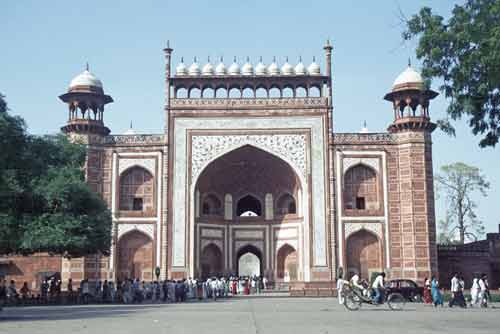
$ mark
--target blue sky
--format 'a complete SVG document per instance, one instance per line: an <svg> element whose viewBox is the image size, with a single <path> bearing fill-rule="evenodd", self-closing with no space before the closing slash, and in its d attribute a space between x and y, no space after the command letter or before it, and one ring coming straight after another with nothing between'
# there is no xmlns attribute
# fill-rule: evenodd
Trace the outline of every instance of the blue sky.
<svg viewBox="0 0 500 334"><path fill-rule="evenodd" d="M405 68L409 55L418 70L419 65L414 56L415 43L402 43L400 10L408 17L422 6L429 6L447 18L456 1L402 1L390 0L368 1L169 1L20 1L1 1L0 8L0 91L6 96L12 113L21 115L28 123L30 132L38 134L54 133L66 122L67 108L56 98L66 90L70 80L84 69L85 63L89 61L91 71L103 81L105 90L116 101L105 110L105 122L114 134L124 132L132 121L137 132L158 133L162 132L164 91L164 58L162 50L168 38L174 50L173 59L175 65L182 55L190 63L195 55L203 64L209 55L213 60L222 54L228 63L236 55L241 63L248 55L255 64L261 55L268 64L275 55L281 64L287 55L291 63L295 63L300 55L308 65L314 55L323 64L323 45L328 37L333 45L334 114L335 130L339 132L359 131L365 119L371 131L384 131L392 119L391 105L382 99L396 77ZM463 121L456 123L457 137L451 138L437 130L433 135L435 172L442 165L458 161L480 167L491 183L488 198L479 198L479 216L485 223L487 231L497 231L500 223L500 186L499 149L479 149L477 140ZM445 116L446 100L439 96L430 106L431 118L436 119ZM440 199L437 208L437 217L444 217L444 205Z"/></svg>

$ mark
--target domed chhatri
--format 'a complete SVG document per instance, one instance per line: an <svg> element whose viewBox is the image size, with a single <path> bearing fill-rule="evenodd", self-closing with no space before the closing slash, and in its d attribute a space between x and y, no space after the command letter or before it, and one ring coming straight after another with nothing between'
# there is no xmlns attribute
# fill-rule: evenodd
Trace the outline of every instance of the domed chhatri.
<svg viewBox="0 0 500 334"><path fill-rule="evenodd" d="M263 64L262 59L262 57L260 57L259 63L256 65L255 72L256 75L266 75L267 73L267 68L265 64Z"/></svg>
<svg viewBox="0 0 500 334"><path fill-rule="evenodd" d="M179 76L183 76L188 75L188 71L186 65L184 64L183 57L181 57L181 62L177 65L176 70L176 75Z"/></svg>
<svg viewBox="0 0 500 334"><path fill-rule="evenodd" d="M247 76L252 75L254 74L253 67L250 62L249 59L249 57L248 56L246 62L242 67L242 74Z"/></svg>
<svg viewBox="0 0 500 334"><path fill-rule="evenodd" d="M269 75L279 75L280 73L280 71L276 62L276 58L274 56L273 58L273 62L269 65L267 70Z"/></svg>
<svg viewBox="0 0 500 334"><path fill-rule="evenodd" d="M103 85L101 81L93 74L89 71L87 63L86 69L83 72L72 79L68 88L68 92L92 92L103 93Z"/></svg>
<svg viewBox="0 0 500 334"><path fill-rule="evenodd" d="M237 62L237 61L235 56L233 62L231 65L228 70L229 75L241 75L240 68Z"/></svg>
<svg viewBox="0 0 500 334"><path fill-rule="evenodd" d="M292 66L288 63L288 57L287 57L285 62L281 68L281 73L284 75L292 75L294 74L294 70Z"/></svg>
<svg viewBox="0 0 500 334"><path fill-rule="evenodd" d="M225 75L227 71L226 70L225 63L224 65L223 60L222 56L218 65L217 65L215 70L215 74L220 76Z"/></svg>
<svg viewBox="0 0 500 334"><path fill-rule="evenodd" d="M295 75L306 75L306 69L303 63L302 64L302 59L303 58L299 57L299 62L295 67L294 69Z"/></svg>
<svg viewBox="0 0 500 334"><path fill-rule="evenodd" d="M107 135L110 131L103 123L104 106L109 103L113 102L112 97L104 93L102 82L96 76L90 72L87 64L86 68L82 73L71 80L67 93L60 95L59 98L68 105L68 121L66 125L62 127L62 131L68 134L90 134Z"/></svg>
<svg viewBox="0 0 500 334"><path fill-rule="evenodd" d="M210 61L210 58L208 58L208 61L204 66L202 70L202 75L212 75L214 74L214 70L213 66Z"/></svg>
<svg viewBox="0 0 500 334"><path fill-rule="evenodd" d="M416 70L411 67L411 64L408 64L408 67L398 76L394 82L392 87L392 91L395 91L405 89L417 89L422 90L424 87L424 82L421 75Z"/></svg>
<svg viewBox="0 0 500 334"><path fill-rule="evenodd" d="M192 64L189 68L189 75L193 76L197 76L201 73L199 65L197 62L197 60L195 56L194 61Z"/></svg>
<svg viewBox="0 0 500 334"><path fill-rule="evenodd" d="M314 56L313 58L313 62L309 65L308 70L308 74L311 75L321 75L320 66L316 63L315 58Z"/></svg>

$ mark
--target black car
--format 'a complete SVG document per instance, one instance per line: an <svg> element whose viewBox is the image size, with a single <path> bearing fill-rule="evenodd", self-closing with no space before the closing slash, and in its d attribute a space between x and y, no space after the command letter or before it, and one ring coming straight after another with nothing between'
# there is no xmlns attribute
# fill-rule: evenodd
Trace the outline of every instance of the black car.
<svg viewBox="0 0 500 334"><path fill-rule="evenodd" d="M386 287L386 293L395 293L393 292L399 293L404 296L408 300L414 302L421 302L423 299L423 287L418 286L417 282L407 279L396 279L388 281L385 285Z"/></svg>

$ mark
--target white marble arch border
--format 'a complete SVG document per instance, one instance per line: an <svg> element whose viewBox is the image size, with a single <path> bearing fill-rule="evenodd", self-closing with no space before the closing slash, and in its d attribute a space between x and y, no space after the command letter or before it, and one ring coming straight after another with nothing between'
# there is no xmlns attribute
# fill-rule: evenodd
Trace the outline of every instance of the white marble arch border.
<svg viewBox="0 0 500 334"><path fill-rule="evenodd" d="M117 174L120 175L125 171L131 168L136 166L141 167L145 169L149 172L155 177L156 175L156 161L155 157L143 157L133 158L125 157L127 158L120 157L118 160L119 169Z"/></svg>
<svg viewBox="0 0 500 334"><path fill-rule="evenodd" d="M308 230L309 221L305 222L304 241L303 249L312 249L312 258L308 254L304 260L305 280L309 281L309 266L327 266L327 242L326 181L326 154L328 147L328 140L325 136L327 127L326 118L321 115L315 116L302 116L278 117L267 116L263 117L175 117L173 123L173 139L170 144L173 152L171 165L174 172L172 178L172 187L177 190L173 192L172 203L173 236L172 245L172 260L173 270L178 269L194 271L194 252L189 253L191 258L187 258L188 251L186 247L194 241L194 229L187 231L187 222L194 222L194 212L189 202L188 171L188 130L203 130L222 131L226 129L229 134L232 130L242 132L250 132L254 131L276 133L283 130L287 132L305 130L310 131L310 141L308 149L309 162L311 166L311 171L308 177L311 181L310 188L314 199L311 203L312 232ZM308 199L304 198L303 203L309 203ZM310 212L304 212L304 217L308 216Z"/></svg>
<svg viewBox="0 0 500 334"><path fill-rule="evenodd" d="M382 228L382 223L378 222L364 223L357 223L345 222L344 225L344 236L346 241L352 234L353 234L359 231L364 230L371 232L377 236L381 242L384 240Z"/></svg>
<svg viewBox="0 0 500 334"><path fill-rule="evenodd" d="M154 225L152 224L135 224L119 223L117 227L118 227L117 236L117 241L119 242L121 237L126 234L133 231L137 231L141 232L146 235L153 241L154 241Z"/></svg>

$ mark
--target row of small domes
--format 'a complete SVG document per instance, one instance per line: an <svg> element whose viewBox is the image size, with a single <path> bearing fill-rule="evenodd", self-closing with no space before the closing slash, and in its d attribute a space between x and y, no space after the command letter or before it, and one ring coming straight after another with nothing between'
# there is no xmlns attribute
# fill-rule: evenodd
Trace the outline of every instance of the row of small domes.
<svg viewBox="0 0 500 334"><path fill-rule="evenodd" d="M196 59L188 68L184 63L181 57L181 63L176 68L176 76L197 76L201 75L205 76L214 75L321 75L320 66L316 63L314 57L312 63L306 68L301 59L295 67L288 63L288 57L282 67L278 67L275 58L269 66L264 65L261 58L259 62L255 67L250 63L248 57L245 64L240 69L240 67L235 58L232 64L227 69L221 57L219 64L214 67L210 61L210 60L201 68Z"/></svg>

